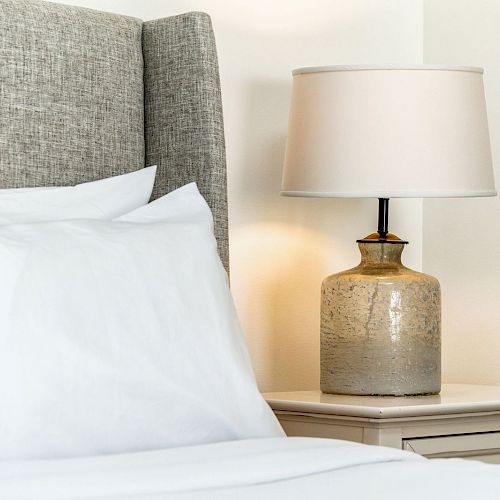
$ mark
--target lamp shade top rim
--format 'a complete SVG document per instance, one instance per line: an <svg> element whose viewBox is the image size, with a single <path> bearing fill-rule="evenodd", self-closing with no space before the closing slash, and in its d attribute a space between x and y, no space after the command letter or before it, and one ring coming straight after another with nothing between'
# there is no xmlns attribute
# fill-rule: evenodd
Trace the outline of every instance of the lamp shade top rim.
<svg viewBox="0 0 500 500"><path fill-rule="evenodd" d="M384 70L418 70L447 71L455 71L479 73L481 74L485 71L481 67L469 66L439 65L431 65L427 64L423 65L400 65L382 64L380 65L336 65L316 66L296 68L292 72L293 76L305 74L328 72L357 71Z"/></svg>
<svg viewBox="0 0 500 500"><path fill-rule="evenodd" d="M475 197L490 197L497 196L497 190L484 190L440 191L375 191L325 192L307 191L303 190L299 191L281 190L279 195L287 197L305 197L328 198L452 198Z"/></svg>

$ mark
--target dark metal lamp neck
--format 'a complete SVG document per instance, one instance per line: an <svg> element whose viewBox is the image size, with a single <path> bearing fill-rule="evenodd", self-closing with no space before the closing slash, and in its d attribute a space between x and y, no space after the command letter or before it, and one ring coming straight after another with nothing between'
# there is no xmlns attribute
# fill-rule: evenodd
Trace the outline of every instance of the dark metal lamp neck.
<svg viewBox="0 0 500 500"><path fill-rule="evenodd" d="M388 234L388 227L389 205L389 198L379 198L378 220L378 233L380 239L386 239Z"/></svg>
<svg viewBox="0 0 500 500"><path fill-rule="evenodd" d="M401 239L388 231L389 202L389 198L379 198L378 225L378 231L369 235L364 238L356 241L359 243L373 243L406 244L409 242L401 240Z"/></svg>

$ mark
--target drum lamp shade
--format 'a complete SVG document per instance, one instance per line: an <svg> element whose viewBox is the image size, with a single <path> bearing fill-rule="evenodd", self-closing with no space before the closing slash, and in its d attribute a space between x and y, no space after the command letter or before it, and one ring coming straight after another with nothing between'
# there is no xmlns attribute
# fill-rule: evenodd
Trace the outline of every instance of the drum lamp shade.
<svg viewBox="0 0 500 500"><path fill-rule="evenodd" d="M483 81L483 69L471 67L431 66L391 67L368 66L328 66L298 69L293 72L293 86L281 194L287 196L334 197L372 197L381 198L404 197L467 197L496 195L493 171Z"/></svg>

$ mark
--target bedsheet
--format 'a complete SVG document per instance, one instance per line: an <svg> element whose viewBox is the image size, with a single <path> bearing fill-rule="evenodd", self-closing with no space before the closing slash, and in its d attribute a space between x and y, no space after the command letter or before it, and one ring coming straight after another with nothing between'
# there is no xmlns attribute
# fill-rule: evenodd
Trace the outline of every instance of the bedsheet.
<svg viewBox="0 0 500 500"><path fill-rule="evenodd" d="M73 459L36 461L13 461L0 463L0 500L91 500L236 499L296 499L321 498L344 499L469 499L500 499L500 466L488 465L477 462L453 459L443 460L428 460L411 453L388 448L369 446L344 441L308 438L268 438L236 441L153 451Z"/></svg>

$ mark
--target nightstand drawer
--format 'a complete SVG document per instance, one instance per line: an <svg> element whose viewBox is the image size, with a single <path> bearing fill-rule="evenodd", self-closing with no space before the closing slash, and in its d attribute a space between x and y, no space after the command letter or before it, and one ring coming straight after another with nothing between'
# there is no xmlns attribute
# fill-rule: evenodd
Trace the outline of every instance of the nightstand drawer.
<svg viewBox="0 0 500 500"><path fill-rule="evenodd" d="M495 463L500 463L500 432L488 432L484 433L468 434L449 436L442 436L425 438L403 439L403 449L411 451L430 458L444 458L457 457L480 460L484 462Z"/></svg>

